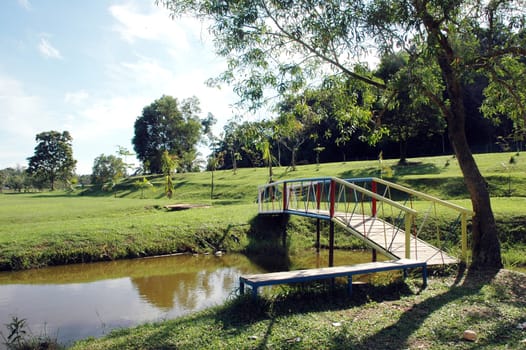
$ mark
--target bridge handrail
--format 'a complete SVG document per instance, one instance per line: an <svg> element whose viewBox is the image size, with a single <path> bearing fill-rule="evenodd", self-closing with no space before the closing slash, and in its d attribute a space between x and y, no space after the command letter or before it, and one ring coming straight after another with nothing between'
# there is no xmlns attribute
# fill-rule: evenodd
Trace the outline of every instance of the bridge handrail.
<svg viewBox="0 0 526 350"><path fill-rule="evenodd" d="M406 257L409 257L409 237L412 226L419 212L411 207L405 205L388 197L384 194L376 192L376 185L378 184L386 186L386 191L390 188L407 194L411 197L415 197L432 203L432 205L439 205L456 211L459 215L461 226L461 260L467 262L467 223L468 215L476 215L473 211L459 205L446 201L425 193L375 177L369 177L350 179L345 180L335 177L318 177L316 178L307 178L282 180L258 186L258 197L259 211L268 213L291 212L302 212L302 208L300 210L289 207L291 199L289 195L289 191L297 187L301 188L308 184L311 186L317 183L331 184L327 205L330 205L329 210L329 217L332 219L339 202L335 197L334 188L336 185L345 186L372 199L373 205L373 216L376 216L376 201L384 203L405 213L406 217L405 221L406 241ZM272 203L272 208L270 211L262 206L270 204L263 204L263 199L268 199L266 192L268 188L272 188L275 192L269 191L272 195L272 200L265 203ZM370 182L373 184L370 190L355 183L366 183ZM319 197L318 199L318 211L319 209ZM427 213L424 219L426 221Z"/></svg>
<svg viewBox="0 0 526 350"><path fill-rule="evenodd" d="M354 183L346 180L335 177L320 177L318 178L306 178L286 180L281 180L274 182L258 186L258 193L267 188L272 187L278 187L282 184L308 182L314 183L319 182L326 182L333 181L342 185L347 186L357 191L377 200L382 201L392 206L409 214L416 216L418 213L417 211L376 193L354 184ZM375 178L365 178L363 179L356 179L359 180L380 180Z"/></svg>
<svg viewBox="0 0 526 350"><path fill-rule="evenodd" d="M419 191L414 190L404 186L387 181L383 179L372 177L371 180L373 181L390 187L413 195L442 205L463 213L468 214L474 215L474 213L471 209L465 208L456 204L435 197Z"/></svg>
<svg viewBox="0 0 526 350"><path fill-rule="evenodd" d="M383 196L371 191L366 189L351 182L335 177L328 178L347 187L349 187L357 191L377 200L382 201L396 208L414 216L415 216L419 213L415 210Z"/></svg>

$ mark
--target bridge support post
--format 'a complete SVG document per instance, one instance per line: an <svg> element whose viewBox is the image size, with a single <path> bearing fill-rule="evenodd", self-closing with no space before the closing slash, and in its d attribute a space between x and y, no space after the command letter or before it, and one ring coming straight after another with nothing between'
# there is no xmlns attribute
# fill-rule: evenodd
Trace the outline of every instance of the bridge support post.
<svg viewBox="0 0 526 350"><path fill-rule="evenodd" d="M376 198L372 198L372 217L376 217L377 211L377 202ZM376 194L377 192L377 183L373 180L371 184L371 191Z"/></svg>
<svg viewBox="0 0 526 350"><path fill-rule="evenodd" d="M287 184L285 181L283 184L283 190L282 197L283 201L282 206L283 209L281 210L286 211L288 208L288 203L287 188Z"/></svg>
<svg viewBox="0 0 526 350"><path fill-rule="evenodd" d="M462 213L461 218L461 261L465 263L467 263L467 215L466 213Z"/></svg>
<svg viewBox="0 0 526 350"><path fill-rule="evenodd" d="M411 230L413 223L413 215L406 213L405 220L405 258L410 259L410 248L411 241L410 243Z"/></svg>
<svg viewBox="0 0 526 350"><path fill-rule="evenodd" d="M334 223L331 219L330 223L329 236L329 267L333 267L334 265Z"/></svg>
<svg viewBox="0 0 526 350"><path fill-rule="evenodd" d="M316 251L319 255L320 249L320 229L321 219L319 218L317 218L316 229L317 230L316 235Z"/></svg>

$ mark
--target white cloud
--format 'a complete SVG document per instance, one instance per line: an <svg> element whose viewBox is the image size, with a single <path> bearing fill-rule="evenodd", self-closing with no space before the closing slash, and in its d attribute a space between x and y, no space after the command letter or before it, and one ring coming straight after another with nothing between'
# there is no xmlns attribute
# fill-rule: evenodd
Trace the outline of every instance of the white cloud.
<svg viewBox="0 0 526 350"><path fill-rule="evenodd" d="M35 135L40 132L47 130L52 130L61 127L61 121L52 115L45 99L27 92L23 84L19 81L10 77L0 74L0 117L2 121L2 127L0 131L0 169L6 167L24 163L26 158L32 155L35 144Z"/></svg>
<svg viewBox="0 0 526 350"><path fill-rule="evenodd" d="M89 94L84 90L79 90L81 91L71 92L67 92L64 97L64 101L67 103L71 104L78 105L85 101L89 98Z"/></svg>
<svg viewBox="0 0 526 350"><path fill-rule="evenodd" d="M201 101L202 117L211 111L219 120L219 125L234 115L229 104L236 99L230 88L226 87L222 90L207 87L204 83L208 78L215 76L225 68L224 61L214 55L200 22L187 19L171 20L166 9L139 1L121 0L120 5L108 8L113 19L113 35L105 36L107 46L97 46L95 50L108 49L107 55L100 55L91 64L90 69L100 69L105 73L105 77L98 76L94 85L90 85L90 80L80 76L76 78L58 76L56 81L21 80L16 76L0 74L0 117L2 124L0 131L0 169L22 163L33 154L36 133L48 130L68 131L72 134L74 156L78 161L77 172L89 173L94 158L103 153L108 154L115 153L117 144L132 149L131 142L136 117L141 115L142 109L164 94L173 96L180 100L195 95ZM53 44L53 37L43 32L39 37L38 50L46 58L63 59L63 55ZM74 68L78 61L72 59L63 61L64 69ZM114 45L114 36L121 43L125 41L131 45ZM76 53L72 45L71 58ZM102 61L105 67L95 66ZM29 1L21 3L30 6ZM26 70L42 68L37 66Z"/></svg>
<svg viewBox="0 0 526 350"><path fill-rule="evenodd" d="M42 36L38 45L38 49L42 55L48 58L57 59L63 59L63 58L59 50L54 47L48 40L45 36Z"/></svg>
<svg viewBox="0 0 526 350"><path fill-rule="evenodd" d="M30 4L29 0L18 0L19 5L23 7L27 10L31 10L32 8L31 4Z"/></svg>
<svg viewBox="0 0 526 350"><path fill-rule="evenodd" d="M147 13L143 13L136 5L129 3L128 4L111 6L109 10L112 15L117 21L114 30L118 32L124 40L130 43L134 43L137 39L159 41L165 42L170 46L183 50L190 47L185 29L181 24L170 19L167 12L164 9L153 6L150 7Z"/></svg>

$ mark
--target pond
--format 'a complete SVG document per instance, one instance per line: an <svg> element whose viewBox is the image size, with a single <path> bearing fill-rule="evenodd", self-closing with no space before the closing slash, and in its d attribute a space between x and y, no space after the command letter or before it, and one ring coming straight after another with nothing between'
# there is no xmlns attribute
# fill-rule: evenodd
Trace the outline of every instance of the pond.
<svg viewBox="0 0 526 350"><path fill-rule="evenodd" d="M5 325L15 317L26 319L29 329L34 336L47 335L58 339L61 344L70 344L75 340L87 337L99 337L116 328L128 327L152 321L174 318L220 304L237 293L238 279L241 274L264 272L268 271L241 254L226 254L219 257L212 255L183 255L52 267L25 271L0 273L0 331L6 336ZM319 255L310 250L289 258L292 268L302 268L327 266L326 251ZM335 266L370 261L371 255L365 252L336 251Z"/></svg>

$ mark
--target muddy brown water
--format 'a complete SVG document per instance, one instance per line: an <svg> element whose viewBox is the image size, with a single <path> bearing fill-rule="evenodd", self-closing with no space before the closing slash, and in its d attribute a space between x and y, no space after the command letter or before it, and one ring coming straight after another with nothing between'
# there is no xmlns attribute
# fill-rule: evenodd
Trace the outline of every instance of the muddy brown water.
<svg viewBox="0 0 526 350"><path fill-rule="evenodd" d="M258 273L276 269L260 266L242 254L226 254L219 257L212 255L183 255L87 264L70 265L15 272L0 272L0 333L7 335L6 324L12 321L13 317L24 318L32 335L48 335L67 345L81 338L103 336L113 329L134 326L142 323L174 318L220 304L237 293L239 275L247 273ZM313 251L307 251L290 257L288 264L295 269L327 266L327 251L318 255ZM371 255L365 252L339 252L335 256L335 265L351 264L370 261Z"/></svg>

